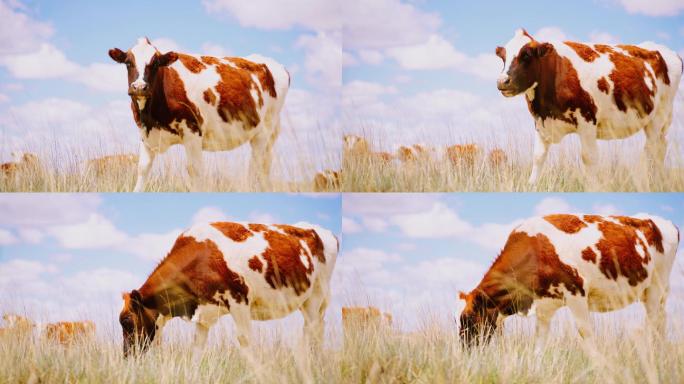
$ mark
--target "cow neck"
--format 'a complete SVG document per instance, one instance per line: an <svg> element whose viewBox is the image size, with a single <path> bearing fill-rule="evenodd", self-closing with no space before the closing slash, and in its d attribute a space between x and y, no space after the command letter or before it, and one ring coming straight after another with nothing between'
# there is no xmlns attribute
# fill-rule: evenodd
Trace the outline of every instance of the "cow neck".
<svg viewBox="0 0 684 384"><path fill-rule="evenodd" d="M531 100L526 96L530 108L534 114L543 118L552 117L554 110L558 108L559 103L556 85L563 82L562 64L555 49L555 48L544 57L540 58L536 80L536 85L533 91L534 98ZM555 76L549 76L552 72L556 74Z"/></svg>
<svg viewBox="0 0 684 384"><path fill-rule="evenodd" d="M143 302L145 307L157 310L166 317L174 317L178 316L191 317L198 305L198 299L192 292L190 287L181 267L177 265L167 257L157 267L139 290L143 298Z"/></svg>
<svg viewBox="0 0 684 384"><path fill-rule="evenodd" d="M165 67L160 67L153 81L150 85L151 89L151 95L146 102L145 107L141 110L137 106L137 102L135 104L147 136L152 128L156 128L168 131L175 134L177 133L170 125L169 117L170 115L170 110L165 90L165 79L168 78L169 74L172 69Z"/></svg>

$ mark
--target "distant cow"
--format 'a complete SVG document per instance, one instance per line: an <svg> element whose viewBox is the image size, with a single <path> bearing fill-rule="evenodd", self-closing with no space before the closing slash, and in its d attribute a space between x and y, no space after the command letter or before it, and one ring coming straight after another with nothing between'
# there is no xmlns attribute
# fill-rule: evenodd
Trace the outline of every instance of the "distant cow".
<svg viewBox="0 0 684 384"><path fill-rule="evenodd" d="M644 155L653 165L662 166L667 146L666 135L672 119L674 97L681 79L683 63L676 53L666 47L649 42L638 45L613 45L566 42L538 42L524 30L520 29L504 47L497 47L496 53L505 63L496 87L508 98L524 93L530 112L535 119L536 134L532 172L529 181L532 185L536 183L547 156L549 145L560 142L567 134L578 133L582 147L582 161L590 173L594 171L598 158L597 138L604 140L625 138L643 130L646 136Z"/></svg>
<svg viewBox="0 0 684 384"><path fill-rule="evenodd" d="M405 163L413 161L419 161L430 160L433 149L421 144L414 144L407 146L400 146L397 151L397 156L401 162Z"/></svg>
<svg viewBox="0 0 684 384"><path fill-rule="evenodd" d="M458 144L450 146L446 148L446 157L455 166L473 167L482 156L482 149L476 144Z"/></svg>
<svg viewBox="0 0 684 384"><path fill-rule="evenodd" d="M322 192L332 190L339 190L340 186L341 178L341 171L335 170L326 169L325 171L319 172L314 176L313 185L313 190L316 192Z"/></svg>
<svg viewBox="0 0 684 384"><path fill-rule="evenodd" d="M508 158L504 150L497 148L493 148L488 154L487 158L489 165L493 168L497 168L506 165L508 162Z"/></svg>
<svg viewBox="0 0 684 384"><path fill-rule="evenodd" d="M42 335L48 340L64 345L68 345L78 341L86 340L95 336L96 325L91 321L77 321L75 322L59 322L46 324Z"/></svg>
<svg viewBox="0 0 684 384"><path fill-rule="evenodd" d="M31 333L36 326L34 322L28 318L23 316L14 314L6 313L2 317L6 326L4 329L6 333L12 332L13 333Z"/></svg>
<svg viewBox="0 0 684 384"><path fill-rule="evenodd" d="M86 172L94 172L95 175L99 176L118 171L116 170L134 168L138 162L138 155L130 154L119 154L115 155L109 155L88 160L86 164Z"/></svg>
<svg viewBox="0 0 684 384"><path fill-rule="evenodd" d="M280 129L280 115L290 83L289 75L285 68L270 58L254 55L245 58L231 57L220 58L171 52L162 53L146 38L140 38L132 48L125 52L117 48L110 49L109 55L115 61L126 65L128 73L128 93L131 98L131 109L142 138L138 167L138 177L134 191L142 191L155 157L159 153L164 153L171 145L180 144L184 146L188 161L188 172L191 179L190 189L195 190L201 180L202 166L202 151L223 151L235 148L246 142L250 143L252 151L249 173L261 181L269 175L272 161L272 150Z"/></svg>
<svg viewBox="0 0 684 384"><path fill-rule="evenodd" d="M390 163L393 159L393 155L387 152L374 152L366 139L362 137L354 135L344 135L343 159L349 159L356 158L367 159L375 162L384 163Z"/></svg>
<svg viewBox="0 0 684 384"><path fill-rule="evenodd" d="M266 320L282 318L299 309L304 317L304 333L308 340L319 342L323 335L325 310L330 300L330 280L338 252L338 241L330 231L307 223L288 225L245 224L228 222L217 222L209 224L197 224L181 234L168 254L152 273L141 287L123 295L124 305L119 318L123 331L124 355L129 355L134 349L145 351L154 337L160 337L164 324L173 317L192 319L196 324L195 344L200 347L205 344L209 328L223 315L230 314L235 322L237 338L241 346L249 345L252 320Z"/></svg>
<svg viewBox="0 0 684 384"><path fill-rule="evenodd" d="M460 316L460 337L468 346L483 336L486 341L505 317L516 313L527 314L531 307L535 309L537 321L537 337L543 341L548 333L551 318L557 309L566 306L570 309L581 336L589 339L593 333L589 315L590 311L603 312L618 310L636 301L642 301L645 307L648 319L660 333L665 329L665 305L669 289L670 274L679 242L679 231L671 222L655 216L644 215L639 217L555 214L526 220L512 231L503 249L476 288L469 293L459 293L466 304Z"/></svg>
<svg viewBox="0 0 684 384"><path fill-rule="evenodd" d="M391 328L392 324L392 318L391 314L381 312L378 308L371 306L367 307L342 307L342 324L345 335L353 334L355 331L368 329L377 331L384 328Z"/></svg>
<svg viewBox="0 0 684 384"><path fill-rule="evenodd" d="M0 164L1 177L13 178L22 173L26 173L35 172L41 169L41 162L36 154L18 151L11 152L12 162L9 162Z"/></svg>

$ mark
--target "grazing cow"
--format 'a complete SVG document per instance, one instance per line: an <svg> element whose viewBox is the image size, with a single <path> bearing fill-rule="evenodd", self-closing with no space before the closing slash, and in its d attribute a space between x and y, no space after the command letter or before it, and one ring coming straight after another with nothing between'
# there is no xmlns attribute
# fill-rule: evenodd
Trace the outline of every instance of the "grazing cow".
<svg viewBox="0 0 684 384"><path fill-rule="evenodd" d="M372 151L368 142L365 138L355 135L344 135L343 139L344 141L344 154L350 156L365 156Z"/></svg>
<svg viewBox="0 0 684 384"><path fill-rule="evenodd" d="M488 152L488 162L491 168L497 168L502 166L508 163L508 158L504 150L499 148L495 148Z"/></svg>
<svg viewBox="0 0 684 384"><path fill-rule="evenodd" d="M118 154L116 155L110 155L88 160L86 164L86 172L93 171L95 175L100 176L123 169L134 168L138 161L138 155L130 154Z"/></svg>
<svg viewBox="0 0 684 384"><path fill-rule="evenodd" d="M280 115L290 83L289 75L285 68L270 58L254 55L245 58L200 56L173 52L160 53L146 38L140 38L132 48L125 52L117 48L110 49L109 55L115 61L126 65L128 73L128 93L131 97L131 108L142 139L138 167L138 176L134 191L142 191L156 155L164 152L173 144L183 144L187 157L190 189L194 190L201 180L202 162L202 151L223 151L235 148L246 142L250 143L252 150L249 173L261 182L268 176L271 166L273 145L280 131Z"/></svg>
<svg viewBox="0 0 684 384"><path fill-rule="evenodd" d="M322 192L332 190L339 190L340 186L341 176L341 171L327 169L323 171L316 173L313 182L313 188L315 192Z"/></svg>
<svg viewBox="0 0 684 384"><path fill-rule="evenodd" d="M13 178L21 173L41 170L41 163L37 155L31 153L27 153L19 151L15 151L11 152L12 162L9 162L0 164L0 171L3 177L9 178Z"/></svg>
<svg viewBox="0 0 684 384"><path fill-rule="evenodd" d="M367 307L342 307L342 322L345 335L353 334L355 331L368 329L377 330L384 328L391 328L392 324L392 316L390 313L382 312L377 308L372 306Z"/></svg>
<svg viewBox="0 0 684 384"><path fill-rule="evenodd" d="M6 325L7 325L6 330L11 330L17 332L30 332L36 327L35 323L31 320L23 316L12 314L7 313L3 315L3 319Z"/></svg>
<svg viewBox="0 0 684 384"><path fill-rule="evenodd" d="M119 319L123 330L124 356L135 350L145 351L154 337L160 337L164 324L173 317L181 317L196 322L195 344L200 347L205 344L209 328L223 315L230 314L234 319L238 340L241 346L248 346L252 320L266 320L282 318L296 310L300 310L304 318L304 328L306 339L317 343L322 341L325 311L330 299L330 280L338 252L337 238L329 231L307 223L288 225L245 224L228 222L216 222L209 224L197 224L181 234L166 257L159 264L140 288L123 294L124 304Z"/></svg>
<svg viewBox="0 0 684 384"><path fill-rule="evenodd" d="M555 214L526 220L512 231L502 251L476 288L469 293L459 293L466 304L460 316L460 337L468 345L478 340L478 335L487 340L505 317L516 313L525 314L533 307L537 320L536 326L538 339L544 340L548 332L551 318L557 309L565 305L570 309L582 338L591 338L592 332L589 311L604 312L617 310L637 301L643 302L649 319L660 333L665 329L665 304L669 290L669 278L679 242L679 231L671 222L655 216L644 215L639 217Z"/></svg>
<svg viewBox="0 0 684 384"><path fill-rule="evenodd" d="M482 149L476 144L456 144L446 148L446 154L447 158L453 165L458 166L473 167L478 159L482 158Z"/></svg>
<svg viewBox="0 0 684 384"><path fill-rule="evenodd" d="M536 136L534 148L533 165L529 183L536 184L551 144L560 142L563 137L572 133L578 133L582 147L582 160L589 174L593 174L598 158L597 139L605 140L626 138L642 130L647 137L643 157L653 165L662 166L666 150L666 134L671 122L674 97L682 74L683 63L676 53L665 47L649 42L638 45L612 45L569 42L538 42L524 30L520 29L504 47L497 47L496 53L504 62L503 70L497 82L497 87L506 98L524 94L530 111L535 120Z"/></svg>
<svg viewBox="0 0 684 384"><path fill-rule="evenodd" d="M78 341L86 340L94 337L96 328L95 324L91 321L77 321L75 322L59 322L46 324L43 335L46 339L64 345L68 345Z"/></svg>
<svg viewBox="0 0 684 384"><path fill-rule="evenodd" d="M423 145L419 144L415 144L408 146L400 146L397 151L397 156L401 162L405 163L420 160L422 161L430 159L433 149Z"/></svg>

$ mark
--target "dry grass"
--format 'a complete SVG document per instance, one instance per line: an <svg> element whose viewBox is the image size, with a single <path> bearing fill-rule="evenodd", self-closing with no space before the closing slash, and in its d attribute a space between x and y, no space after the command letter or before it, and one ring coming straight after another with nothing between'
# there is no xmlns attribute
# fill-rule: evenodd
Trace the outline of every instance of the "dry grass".
<svg viewBox="0 0 684 384"><path fill-rule="evenodd" d="M187 343L173 342L152 349L141 357L123 360L120 342L115 334L94 342L85 342L67 347L13 335L0 337L0 383L30 382L34 383L71 382L96 383L128 382L195 383L205 382L258 383L451 383L459 382L480 383L641 383L650 382L675 383L684 381L684 344L681 331L666 340L656 339L645 333L622 331L605 327L597 334L595 355L588 355L572 326L558 332L543 349L536 349L533 340L523 329L511 329L506 335L495 338L491 344L467 351L461 347L454 328L432 324L418 331L406 334L395 332L367 332L348 339L346 343L328 341L321 351L314 352L297 343L290 345L279 336L258 341L248 353L227 342L216 342L202 352L194 351Z"/></svg>
<svg viewBox="0 0 684 384"><path fill-rule="evenodd" d="M403 163L397 160L385 162L371 156L344 156L342 190L357 192L533 192L572 192L593 191L616 192L669 192L684 191L684 159L678 143L670 141L666 170L661 175L649 170L647 182L639 165L640 144L631 142L628 146L617 142L602 145L596 180L589 182L582 169L579 147L576 143L568 142L552 146L544 171L536 186L529 186L528 181L532 166L532 143L522 138L513 138L499 141L476 142L484 151L485 155L479 156L474 165L461 164L455 165L440 155L432 158ZM508 162L499 166L488 164L486 153L493 148L501 148L505 151ZM381 144L376 144L370 138L372 148L382 148ZM453 143L469 143L473 140L463 139Z"/></svg>

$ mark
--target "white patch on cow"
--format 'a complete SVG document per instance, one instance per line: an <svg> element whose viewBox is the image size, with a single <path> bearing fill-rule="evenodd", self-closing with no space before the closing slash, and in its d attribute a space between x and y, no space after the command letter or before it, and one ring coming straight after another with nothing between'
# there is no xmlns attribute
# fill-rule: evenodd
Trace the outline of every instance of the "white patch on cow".
<svg viewBox="0 0 684 384"><path fill-rule="evenodd" d="M145 107L147 99L146 97L135 97L135 100L138 106L139 110L143 110Z"/></svg>
<svg viewBox="0 0 684 384"><path fill-rule="evenodd" d="M157 153L163 153L167 151L170 146L181 143L181 139L179 135L169 132L169 131L157 128L153 128L149 130L149 135L145 133L146 129L141 127L140 132L141 136L146 145L153 151ZM178 123L172 123L171 125L174 129L178 129L179 127Z"/></svg>
<svg viewBox="0 0 684 384"><path fill-rule="evenodd" d="M517 29L514 36L504 47L506 52L506 58L504 63L504 67L500 76L500 79L505 79L508 77L507 72L508 72L513 61L518 54L521 48L528 43L532 41L529 37L525 35L523 29Z"/></svg>
<svg viewBox="0 0 684 384"><path fill-rule="evenodd" d="M309 248L306 243L302 240L300 240L300 245L303 249L305 253L300 253L299 258L300 256L300 260L306 269L309 269L309 258L312 258L313 256Z"/></svg>
<svg viewBox="0 0 684 384"><path fill-rule="evenodd" d="M135 62L136 68L138 72L138 78L133 81L132 86L141 86L145 84L144 77L146 67L150 62L152 58L158 50L155 47L151 45L147 39L142 37L137 40L136 45L131 48L131 52L135 58Z"/></svg>

